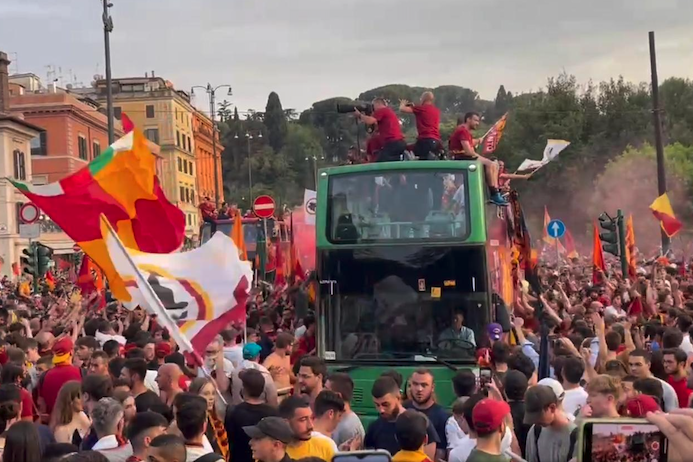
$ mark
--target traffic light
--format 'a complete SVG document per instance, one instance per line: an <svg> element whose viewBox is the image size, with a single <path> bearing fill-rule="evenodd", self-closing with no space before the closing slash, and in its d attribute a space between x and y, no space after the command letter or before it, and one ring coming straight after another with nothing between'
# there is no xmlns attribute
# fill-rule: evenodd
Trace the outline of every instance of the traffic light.
<svg viewBox="0 0 693 462"><path fill-rule="evenodd" d="M603 250L617 257L620 257L619 234L619 225L618 218L612 218L604 211L598 218L600 227L605 231L600 233L599 236L602 243Z"/></svg>
<svg viewBox="0 0 693 462"><path fill-rule="evenodd" d="M39 243L37 243L36 253L37 257L37 262L38 274L41 278L45 275L51 265L53 254L53 250L49 247Z"/></svg>
<svg viewBox="0 0 693 462"><path fill-rule="evenodd" d="M22 273L28 274L36 278L38 274L38 262L36 256L36 243L32 243L30 246L22 251L23 256L20 259L22 269Z"/></svg>

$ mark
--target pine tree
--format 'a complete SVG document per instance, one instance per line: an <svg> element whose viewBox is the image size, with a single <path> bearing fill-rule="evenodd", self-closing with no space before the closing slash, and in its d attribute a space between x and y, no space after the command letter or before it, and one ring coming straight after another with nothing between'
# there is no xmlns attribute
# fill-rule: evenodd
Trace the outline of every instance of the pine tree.
<svg viewBox="0 0 693 462"><path fill-rule="evenodd" d="M278 94L272 91L269 95L264 116L264 122L268 132L268 138L269 144L277 154L281 150L284 145L288 129L288 124Z"/></svg>
<svg viewBox="0 0 693 462"><path fill-rule="evenodd" d="M234 121L239 121L239 116L237 108L237 107L238 106L234 107L234 111L233 118Z"/></svg>

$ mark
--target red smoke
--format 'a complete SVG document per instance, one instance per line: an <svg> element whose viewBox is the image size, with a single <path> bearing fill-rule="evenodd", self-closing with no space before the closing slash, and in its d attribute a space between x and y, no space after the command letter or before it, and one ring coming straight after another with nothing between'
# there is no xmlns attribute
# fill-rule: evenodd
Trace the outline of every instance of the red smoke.
<svg viewBox="0 0 693 462"><path fill-rule="evenodd" d="M305 223L305 212L303 206L295 207L292 213L293 219L293 225L294 243L296 250L296 254L304 271L311 271L315 270L316 249L316 232L315 225Z"/></svg>

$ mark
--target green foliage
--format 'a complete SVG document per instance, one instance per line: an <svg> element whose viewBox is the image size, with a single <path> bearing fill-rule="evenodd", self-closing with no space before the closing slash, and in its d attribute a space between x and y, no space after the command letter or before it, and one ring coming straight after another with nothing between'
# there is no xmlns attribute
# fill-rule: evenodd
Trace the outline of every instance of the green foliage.
<svg viewBox="0 0 693 462"><path fill-rule="evenodd" d="M271 92L269 95L264 117L264 122L267 128L269 140L269 144L275 152L279 152L284 144L288 128L287 127L287 116L282 107L279 97L276 92Z"/></svg>
<svg viewBox="0 0 693 462"><path fill-rule="evenodd" d="M224 122L230 119L232 114L230 109L231 105L230 101L225 100L218 104L220 105L217 111L218 118L219 117L220 122ZM235 113L237 116L237 111Z"/></svg>

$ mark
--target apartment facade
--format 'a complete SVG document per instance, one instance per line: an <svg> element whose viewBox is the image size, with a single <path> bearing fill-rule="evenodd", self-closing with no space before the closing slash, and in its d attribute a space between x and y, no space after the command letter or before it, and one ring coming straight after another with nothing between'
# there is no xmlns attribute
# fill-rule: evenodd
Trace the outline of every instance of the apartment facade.
<svg viewBox="0 0 693 462"><path fill-rule="evenodd" d="M195 111L193 115L193 135L195 146L195 153L197 172L197 187L200 198L208 197L214 201L216 200L216 194L218 194L219 206L224 200L223 182L220 155L224 148L221 144L220 140L219 131L213 129L212 120L203 113L199 111ZM213 137L216 138L216 157L214 148ZM216 171L216 187L215 184L215 169Z"/></svg>

